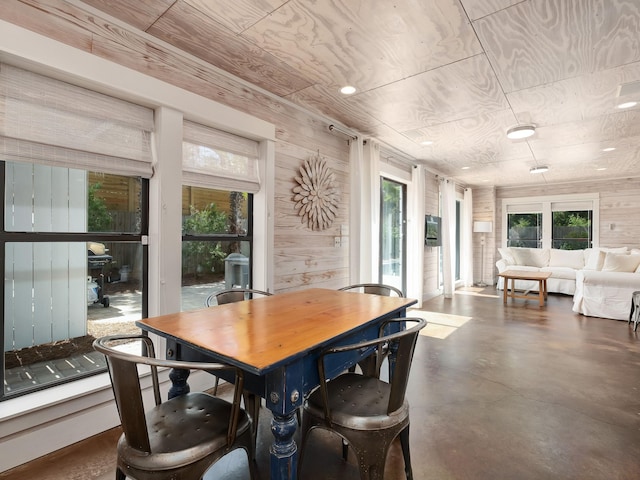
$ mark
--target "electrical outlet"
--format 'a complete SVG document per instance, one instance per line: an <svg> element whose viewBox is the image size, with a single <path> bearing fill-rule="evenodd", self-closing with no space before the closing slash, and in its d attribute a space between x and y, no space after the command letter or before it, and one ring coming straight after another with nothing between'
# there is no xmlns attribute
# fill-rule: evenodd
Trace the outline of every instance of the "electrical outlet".
<svg viewBox="0 0 640 480"><path fill-rule="evenodd" d="M334 247L337 248L341 247L341 237L334 237Z"/></svg>

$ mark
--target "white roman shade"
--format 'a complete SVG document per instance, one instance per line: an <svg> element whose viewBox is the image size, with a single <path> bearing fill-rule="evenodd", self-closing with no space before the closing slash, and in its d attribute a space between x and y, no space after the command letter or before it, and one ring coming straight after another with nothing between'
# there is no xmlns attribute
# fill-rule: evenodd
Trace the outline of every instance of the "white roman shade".
<svg viewBox="0 0 640 480"><path fill-rule="evenodd" d="M576 201L571 201L551 202L551 211L586 211L594 209L594 200L574 200Z"/></svg>
<svg viewBox="0 0 640 480"><path fill-rule="evenodd" d="M26 162L149 178L152 174L152 162L151 137L153 129L153 110L148 108L9 65L0 63L0 160Z"/></svg>
<svg viewBox="0 0 640 480"><path fill-rule="evenodd" d="M183 129L183 184L192 186L253 193L257 193L260 188L258 169L258 142L186 120Z"/></svg>
<svg viewBox="0 0 640 480"><path fill-rule="evenodd" d="M540 213L543 211L543 207L542 203L509 203L506 208L507 213L511 213L515 214L522 213L520 214L533 213Z"/></svg>

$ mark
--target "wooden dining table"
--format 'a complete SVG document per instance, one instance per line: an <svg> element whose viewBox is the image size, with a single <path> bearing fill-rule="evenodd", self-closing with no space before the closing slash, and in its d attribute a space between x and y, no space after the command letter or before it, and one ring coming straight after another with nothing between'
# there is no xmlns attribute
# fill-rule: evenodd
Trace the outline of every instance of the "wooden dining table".
<svg viewBox="0 0 640 480"><path fill-rule="evenodd" d="M406 309L417 302L411 299L315 288L309 288L250 300L144 319L135 322L143 330L166 338L166 355L168 359L199 361L222 361L238 367L244 372L245 381L244 388L266 400L266 405L273 414L271 429L274 438L270 450L270 478L274 480L295 479L297 474L297 446L293 438L297 425L295 413L308 393L319 385L317 366L318 354L327 347L348 344L377 337L381 321L386 319L406 316ZM328 378L335 377L364 357L369 352L355 352L349 356L336 356L327 366ZM188 371L173 371L170 376L173 384L169 396L175 396L188 392Z"/></svg>

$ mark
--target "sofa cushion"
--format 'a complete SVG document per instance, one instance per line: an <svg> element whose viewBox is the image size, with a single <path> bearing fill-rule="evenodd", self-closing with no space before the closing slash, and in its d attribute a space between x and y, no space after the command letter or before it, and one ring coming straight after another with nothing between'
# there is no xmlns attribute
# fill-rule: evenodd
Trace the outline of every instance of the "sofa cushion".
<svg viewBox="0 0 640 480"><path fill-rule="evenodd" d="M549 267L569 267L575 269L582 269L584 266L584 250L574 250L552 249L550 250Z"/></svg>
<svg viewBox="0 0 640 480"><path fill-rule="evenodd" d="M605 256L604 262L602 266L602 271L617 272L634 272L640 264L640 255L623 254L608 252Z"/></svg>
<svg viewBox="0 0 640 480"><path fill-rule="evenodd" d="M615 253L624 254L628 253L628 247L597 247L595 248L589 248L584 250L585 256L585 270L594 270L601 271L603 265L606 252L607 253Z"/></svg>
<svg viewBox="0 0 640 480"><path fill-rule="evenodd" d="M602 251L598 249L590 249L591 251L587 256L584 268L585 270L589 270L600 271L604 262L606 252Z"/></svg>
<svg viewBox="0 0 640 480"><path fill-rule="evenodd" d="M498 248L498 251L501 256L501 258L505 260L508 264L515 265L516 261L510 249L511 248Z"/></svg>
<svg viewBox="0 0 640 480"><path fill-rule="evenodd" d="M540 268L540 271L545 272L551 272L551 278L571 280L575 281L576 277L576 269L571 267L554 267L551 266L547 267Z"/></svg>
<svg viewBox="0 0 640 480"><path fill-rule="evenodd" d="M512 271L535 272L539 272L541 269L537 267L530 266L526 266L514 265L515 266L510 266L504 271L508 271L508 270Z"/></svg>
<svg viewBox="0 0 640 480"><path fill-rule="evenodd" d="M549 261L549 249L526 248L518 247L511 247L510 250L514 257L517 265L522 266L544 267L548 265Z"/></svg>

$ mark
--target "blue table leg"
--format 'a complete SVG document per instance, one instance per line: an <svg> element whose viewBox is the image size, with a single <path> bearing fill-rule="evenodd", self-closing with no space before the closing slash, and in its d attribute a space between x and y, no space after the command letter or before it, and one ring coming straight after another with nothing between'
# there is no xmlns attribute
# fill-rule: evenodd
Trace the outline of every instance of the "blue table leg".
<svg viewBox="0 0 640 480"><path fill-rule="evenodd" d="M274 414L271 423L271 430L274 437L274 442L271 447L270 451L271 455L271 471L270 478L273 480L295 480L297 477L297 463L298 459L297 446L293 438L297 424L295 411L284 415Z"/></svg>
<svg viewBox="0 0 640 480"><path fill-rule="evenodd" d="M190 374L190 370L180 369L171 369L169 375L172 385L168 392L168 398L170 399L182 395L186 394L190 392L190 387L187 381Z"/></svg>

